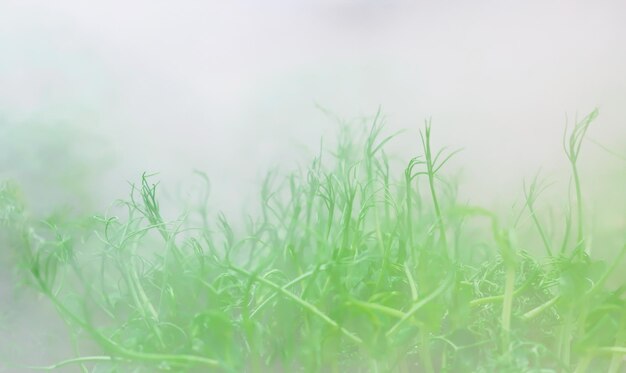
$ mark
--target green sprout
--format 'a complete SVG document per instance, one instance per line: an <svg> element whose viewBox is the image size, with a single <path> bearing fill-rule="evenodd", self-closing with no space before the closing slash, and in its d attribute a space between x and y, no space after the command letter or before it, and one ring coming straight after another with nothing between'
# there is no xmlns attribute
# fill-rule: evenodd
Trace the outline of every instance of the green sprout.
<svg viewBox="0 0 626 373"><path fill-rule="evenodd" d="M497 212L456 201L454 187L444 167L456 153L433 148L431 121L419 132L422 152L399 166L385 149L400 133L385 135L384 116L379 112L364 125L343 125L335 149L321 149L308 166L284 175L276 171L269 173L260 187L259 212L239 221L209 208L211 182L205 173L195 172L201 183L198 195L180 203L178 216L168 216L170 201L161 197L156 175L143 173L138 184L131 184L129 199L115 202L106 212L89 217L65 212L42 218L30 212L16 185L7 182L0 187L0 230L3 243L12 254L22 279L49 301L70 330L74 355L44 367L9 359L3 364L17 370L61 370L77 367L84 372L122 371L135 372L173 371L190 372L350 371L447 372L620 372L626 352L626 284L613 285L626 251L626 244L609 264L582 254L593 231L585 228L583 194L578 163L585 134L598 111L585 116L565 138L564 146L571 168L575 200L557 220L564 223L556 229L546 226L539 197L548 185L536 177L523 187L525 200L521 214L532 223L534 237L520 233L516 223L508 226ZM565 232L560 249L553 236L554 232ZM569 253L569 236L575 236L575 248Z"/></svg>

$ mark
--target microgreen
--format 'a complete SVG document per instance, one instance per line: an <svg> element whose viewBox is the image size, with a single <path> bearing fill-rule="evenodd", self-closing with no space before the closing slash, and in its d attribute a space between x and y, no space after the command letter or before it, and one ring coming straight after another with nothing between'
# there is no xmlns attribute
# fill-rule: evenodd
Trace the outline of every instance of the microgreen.
<svg viewBox="0 0 626 373"><path fill-rule="evenodd" d="M196 171L203 188L182 206L179 216L166 216L156 175L142 174L138 184L131 184L130 198L116 203L104 214L82 218L66 212L43 219L30 215L16 186L6 183L0 190L0 221L4 238L19 263L24 279L48 299L71 330L76 347L88 341L96 346L88 355L75 348L76 355L47 366L32 367L28 362L11 362L22 369L54 370L78 365L85 371L403 371L444 372L619 371L626 352L626 305L623 295L626 285L614 290L606 284L622 263L626 245L609 265L585 254L591 232L586 226L579 160L585 135L598 112L594 111L580 121L564 137L565 154L571 168L574 197L563 213L563 241L559 248L537 205L547 185L537 177L523 187L525 200L521 215L532 222L536 236L531 239L518 232L518 224L506 225L496 212L456 201L455 185L444 174L446 163L457 153L433 148L433 128L428 120L418 140L417 155L405 164L397 178L385 147L399 134L385 136L384 118L379 111L368 126L343 125L335 150L321 151L308 166L286 175L270 172L260 186L260 210L241 221L209 209L209 177ZM483 235L467 234L468 222L485 223ZM541 250L530 246L539 239ZM485 255L472 255L479 247Z"/></svg>

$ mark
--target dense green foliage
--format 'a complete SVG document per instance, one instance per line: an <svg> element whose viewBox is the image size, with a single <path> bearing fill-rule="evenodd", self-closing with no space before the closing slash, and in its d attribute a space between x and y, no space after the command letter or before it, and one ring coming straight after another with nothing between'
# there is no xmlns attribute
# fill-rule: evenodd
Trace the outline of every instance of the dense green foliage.
<svg viewBox="0 0 626 373"><path fill-rule="evenodd" d="M431 125L427 124L420 136L424 154L411 160L397 178L384 150L391 137L383 137L379 116L365 132L346 127L332 152L321 152L308 167L285 177L270 173L261 188L261 212L237 227L223 215L207 212L208 178L198 174L207 184L176 218L162 216L154 176L144 175L127 200L118 203L105 215L81 219L60 213L41 220L30 216L16 188L7 183L0 191L0 218L4 235L19 260L25 280L51 301L74 334L77 356L41 370L80 366L86 371L276 371L366 371L441 372L619 371L626 352L626 285L611 291L605 283L620 263L626 248L614 248L620 254L609 264L590 258L579 173L577 163L585 132L597 114L593 112L567 133L564 144L572 172L571 202L559 228L546 224L536 211L543 185L538 179L524 188L526 199L519 218L533 223L536 239L520 238L516 224L505 225L494 212L456 201L456 185L441 177L442 168L454 153L431 149ZM95 355L80 353L82 341L96 342Z"/></svg>

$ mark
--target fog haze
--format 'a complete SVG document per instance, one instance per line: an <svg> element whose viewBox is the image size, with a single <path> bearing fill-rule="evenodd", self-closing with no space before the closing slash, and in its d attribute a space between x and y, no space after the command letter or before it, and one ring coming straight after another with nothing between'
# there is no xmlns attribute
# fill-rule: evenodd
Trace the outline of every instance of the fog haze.
<svg viewBox="0 0 626 373"><path fill-rule="evenodd" d="M129 193L128 181L137 181L143 171L156 172L166 190L192 179L193 169L205 171L212 180L213 205L234 214L252 204L264 173L275 166L287 172L316 154L321 137L331 140L338 130L334 116L347 120L375 114L380 107L389 131L408 130L389 145L388 151L405 161L422 152L417 131L431 118L435 147L464 148L451 164L450 175L459 175L461 198L490 207L509 207L521 194L522 181L539 171L561 183L557 195L567 189L568 173L561 145L564 128L597 107L601 114L589 131L589 138L616 153L626 155L626 5L620 1L471 1L226 1L54 1L0 0L0 180L17 179L34 209L49 210L60 205L91 203L97 211ZM0 345L0 350L21 362L28 359L16 351L39 350L39 357L29 362L45 364L69 356L70 347L56 343L64 325L51 322L50 309L27 297L11 300L13 307L0 307L0 326L7 337ZM626 162L591 142L584 143L582 172L591 212L612 211L594 225L610 230L626 226ZM0 279L0 299L8 299L12 291L8 261Z"/></svg>
<svg viewBox="0 0 626 373"><path fill-rule="evenodd" d="M464 149L453 167L463 167L461 192L480 203L509 198L520 190L522 180L542 167L549 175L565 169L560 140L568 117L570 124L597 106L601 113L589 136L610 148L622 151L626 130L626 29L623 19L626 9L621 2L488 2L331 1L197 2L136 1L132 2L3 1L0 5L0 112L5 126L22 126L26 123L47 123L49 128L72 125L63 138L75 148L80 132L109 145L92 145L73 151L89 162L108 157L113 160L98 177L102 201L126 195L128 180L136 180L143 171L160 172L160 179L173 184L197 169L206 171L213 181L215 198L226 208L238 209L249 201L265 171L276 166L289 170L315 152L321 137L332 138L338 126L319 107L347 119L374 114L380 106L390 131L408 129L388 150L405 159L421 152L416 132L428 117L433 121L435 145ZM33 182L47 177L45 172L24 163L15 145L2 174ZM614 164L604 173L613 175L625 167L595 146L585 145L591 164L601 159ZM33 134L23 147L36 146L50 136ZM46 204L51 197L31 186L32 198Z"/></svg>

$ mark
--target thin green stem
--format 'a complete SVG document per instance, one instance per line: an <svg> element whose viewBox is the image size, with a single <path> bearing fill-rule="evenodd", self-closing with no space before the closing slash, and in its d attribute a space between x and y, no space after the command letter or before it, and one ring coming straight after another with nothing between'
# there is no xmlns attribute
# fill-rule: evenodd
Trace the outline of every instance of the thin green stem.
<svg viewBox="0 0 626 373"><path fill-rule="evenodd" d="M66 366L78 364L90 363L107 362L115 361L118 360L110 356L84 356L82 357L72 358L64 360L54 364L46 366L37 366L23 365L24 368L35 370L55 370Z"/></svg>
<svg viewBox="0 0 626 373"><path fill-rule="evenodd" d="M360 344L363 342L358 336L342 327L335 321L329 317L316 307L310 303L304 300L280 286L264 278L255 275L242 269L232 266L228 267L234 271L250 278L272 288L283 295L292 300L318 317L328 324L342 333L355 343Z"/></svg>
<svg viewBox="0 0 626 373"><path fill-rule="evenodd" d="M430 140L431 126L430 122L426 122L425 131L422 135L422 142L425 152L428 182L435 212L437 226L440 234L440 238L445 254L448 255L448 249L445 224L442 215L439 201L434 183L435 181L435 177L436 171L440 168L435 163L436 157L433 159Z"/></svg>

